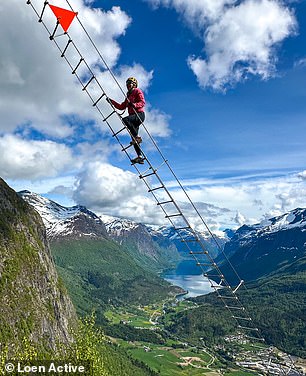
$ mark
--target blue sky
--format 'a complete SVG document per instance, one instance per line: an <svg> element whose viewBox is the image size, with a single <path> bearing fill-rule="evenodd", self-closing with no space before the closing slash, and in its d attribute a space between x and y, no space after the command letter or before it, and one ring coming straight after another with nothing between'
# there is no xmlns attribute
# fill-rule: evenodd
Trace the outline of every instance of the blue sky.
<svg viewBox="0 0 306 376"><path fill-rule="evenodd" d="M305 207L305 158L306 36L306 1L246 0L240 1L230 0L200 1L174 0L94 1L70 0L71 4L90 33L121 84L129 74L137 76L148 101L146 123L167 158L193 199L202 211L214 231L247 223L258 222L266 217L281 214L298 206ZM29 189L52 198L65 205L82 204L99 213L121 216L150 223L163 223L163 219L133 170L101 123L61 60L29 6L20 7L18 0L0 6L1 30L0 44L2 53L0 80L1 92L0 112L2 121L0 127L0 174L14 189ZM69 31L75 42L88 57L89 62L94 66L97 62L88 42L75 22ZM101 80L109 95L119 100L121 95L105 72L101 72ZM184 207L184 198L169 175L164 175L174 194ZM157 160L154 152L145 141L143 145L152 160ZM68 8L66 0L53 0L52 4ZM46 13L46 21L52 25L52 14ZM13 18L24 33L18 32L13 25ZM41 7L41 0L33 0L34 6Z"/></svg>

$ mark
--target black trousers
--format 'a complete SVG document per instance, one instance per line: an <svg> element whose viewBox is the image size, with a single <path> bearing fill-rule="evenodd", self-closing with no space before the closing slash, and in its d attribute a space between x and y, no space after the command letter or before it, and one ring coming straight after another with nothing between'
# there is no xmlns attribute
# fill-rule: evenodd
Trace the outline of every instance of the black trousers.
<svg viewBox="0 0 306 376"><path fill-rule="evenodd" d="M139 127L144 121L145 119L145 113L143 112L138 112L140 113L130 115L126 117L123 118L123 121L131 133L133 137L136 137L138 135ZM138 145L136 144L134 144L134 148L138 156L141 156L141 151Z"/></svg>

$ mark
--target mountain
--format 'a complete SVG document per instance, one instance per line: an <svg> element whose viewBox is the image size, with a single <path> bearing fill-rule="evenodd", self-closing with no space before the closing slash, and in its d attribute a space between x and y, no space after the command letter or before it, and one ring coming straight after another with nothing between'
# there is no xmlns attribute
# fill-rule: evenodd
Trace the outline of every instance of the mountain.
<svg viewBox="0 0 306 376"><path fill-rule="evenodd" d="M258 224L251 226L244 225L238 229L230 240L225 245L224 252L242 279L249 281L275 273L281 269L300 259L306 255L306 209L297 208L283 215L266 220ZM230 282L235 280L234 273L226 263L221 254L217 260L219 263L223 273Z"/></svg>
<svg viewBox="0 0 306 376"><path fill-rule="evenodd" d="M266 340L267 344L272 345L289 353L306 358L306 213L305 209L298 208L283 215L269 219L252 226L243 226L236 231L229 242L225 244L224 253L240 276L246 281L246 288L240 288L237 292L240 300L259 329L261 334ZM224 307L223 303L212 293L191 299L198 304L197 308L173 316L167 327L169 331L190 341L203 337L208 345L219 344L224 336L233 333L235 329L229 313ZM219 255L219 262L220 268L228 281L234 286L238 283L236 275L224 260L224 255Z"/></svg>
<svg viewBox="0 0 306 376"><path fill-rule="evenodd" d="M94 309L97 313L99 321L103 321L103 312L108 305L129 304L144 304L178 294L180 289L173 287L161 278L145 269L140 263L136 262L129 252L117 242L113 241L107 232L106 227L102 220L92 212L81 206L76 206L69 208L64 207L52 201L27 191L18 193L39 212L46 226L51 249L58 271L65 283L78 312L83 315L90 314Z"/></svg>
<svg viewBox="0 0 306 376"><path fill-rule="evenodd" d="M149 231L154 240L161 246L163 246L165 242L169 242L174 245L183 259L190 259L189 251L182 240L187 240L191 238L194 238L194 234L188 229L180 231L180 236L177 232L173 227L169 226L163 226L159 227L155 226L149 226ZM214 238L209 234L196 231L195 232L213 259L219 254L225 243L228 239L225 233L223 237L214 235ZM202 250L201 246L197 243L193 243L193 247L192 250L196 252Z"/></svg>
<svg viewBox="0 0 306 376"><path fill-rule="evenodd" d="M107 231L105 226L101 219L96 215L82 206L74 206L69 208L62 206L55 202L39 195L25 190L18 193L20 196L31 205L32 205L41 216L44 222L46 228L48 239L52 241L61 238L77 239L81 237L89 239L102 238L108 239Z"/></svg>
<svg viewBox="0 0 306 376"><path fill-rule="evenodd" d="M181 257L175 244L169 239L161 234L157 236L152 232L151 227L125 219L118 218L107 216L101 216L106 226L108 234L111 238L127 249L127 252L144 267L149 270L158 271L165 269L175 268L176 264L180 261Z"/></svg>
<svg viewBox="0 0 306 376"><path fill-rule="evenodd" d="M67 344L72 338L68 327L74 325L76 320L75 310L62 283L59 279L53 262L48 244L45 230L42 220L35 210L23 200L0 178L0 303L0 315L1 319L0 330L0 345L8 344L10 351L15 351L25 338L46 349L55 349L58 343Z"/></svg>
<svg viewBox="0 0 306 376"><path fill-rule="evenodd" d="M182 240L190 239L193 235L191 231L187 230L181 231L180 236L172 226L160 226L146 225L125 219L102 215L102 219L106 226L109 236L120 244L127 247L134 259L139 260L143 265L151 270L171 269L175 268L185 261L189 261L196 267L193 259L190 255L188 250ZM204 233L196 232L198 236L212 257L215 258L220 252L228 238L227 236L214 238ZM202 250L201 246L195 242L192 249L196 252Z"/></svg>
<svg viewBox="0 0 306 376"><path fill-rule="evenodd" d="M137 223L127 219L103 215L99 217L94 213L82 206L64 207L53 201L31 192L27 191L23 191L18 193L39 212L43 219L47 230L48 238L53 242L60 239L77 239L81 238L94 239L104 238L113 240L125 249L128 254L144 268L150 271L159 272L163 270L175 268L181 261L186 260L194 261L189 254L188 250L173 227L169 226L151 226L140 223ZM213 258L215 258L220 252L228 238L226 234L224 238L218 237L214 239L206 234L197 232L197 234ZM188 229L180 232L183 239L191 238L192 234ZM201 247L196 243L193 247L193 251L200 251Z"/></svg>

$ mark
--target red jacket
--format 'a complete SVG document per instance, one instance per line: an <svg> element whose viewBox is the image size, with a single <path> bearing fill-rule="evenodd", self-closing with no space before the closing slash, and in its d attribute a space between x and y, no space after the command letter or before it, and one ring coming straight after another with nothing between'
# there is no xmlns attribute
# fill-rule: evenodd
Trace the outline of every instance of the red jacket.
<svg viewBox="0 0 306 376"><path fill-rule="evenodd" d="M145 102L145 100L143 92L138 88L134 88L129 92L127 93L127 97L124 102L120 104L112 99L111 100L112 103L117 109L122 110L128 108L128 111L129 115L134 114L135 114L135 110L137 112L144 112Z"/></svg>

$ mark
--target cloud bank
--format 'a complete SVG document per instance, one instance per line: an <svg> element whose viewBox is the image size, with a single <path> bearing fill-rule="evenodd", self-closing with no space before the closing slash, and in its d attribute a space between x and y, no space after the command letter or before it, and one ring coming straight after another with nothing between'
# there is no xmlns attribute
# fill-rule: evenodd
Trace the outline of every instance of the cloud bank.
<svg viewBox="0 0 306 376"><path fill-rule="evenodd" d="M297 24L293 12L282 3L276 0L246 0L242 1L232 0L204 0L200 1L192 0L148 0L154 7L163 6L174 8L201 39L204 45L205 57L199 56L188 56L188 65L194 73L200 86L204 89L209 87L218 91L223 91L252 75L256 75L263 79L268 79L274 75L277 58L277 46L287 38L295 33Z"/></svg>
<svg viewBox="0 0 306 376"><path fill-rule="evenodd" d="M48 141L24 140L18 136L10 135L6 135L0 138L0 148L1 152L0 157L0 166L1 176L5 178L12 179L18 178L19 179L27 179L32 180L56 176L60 173L64 172L67 168L72 169L77 166L77 162L74 158L71 150L66 145Z"/></svg>

